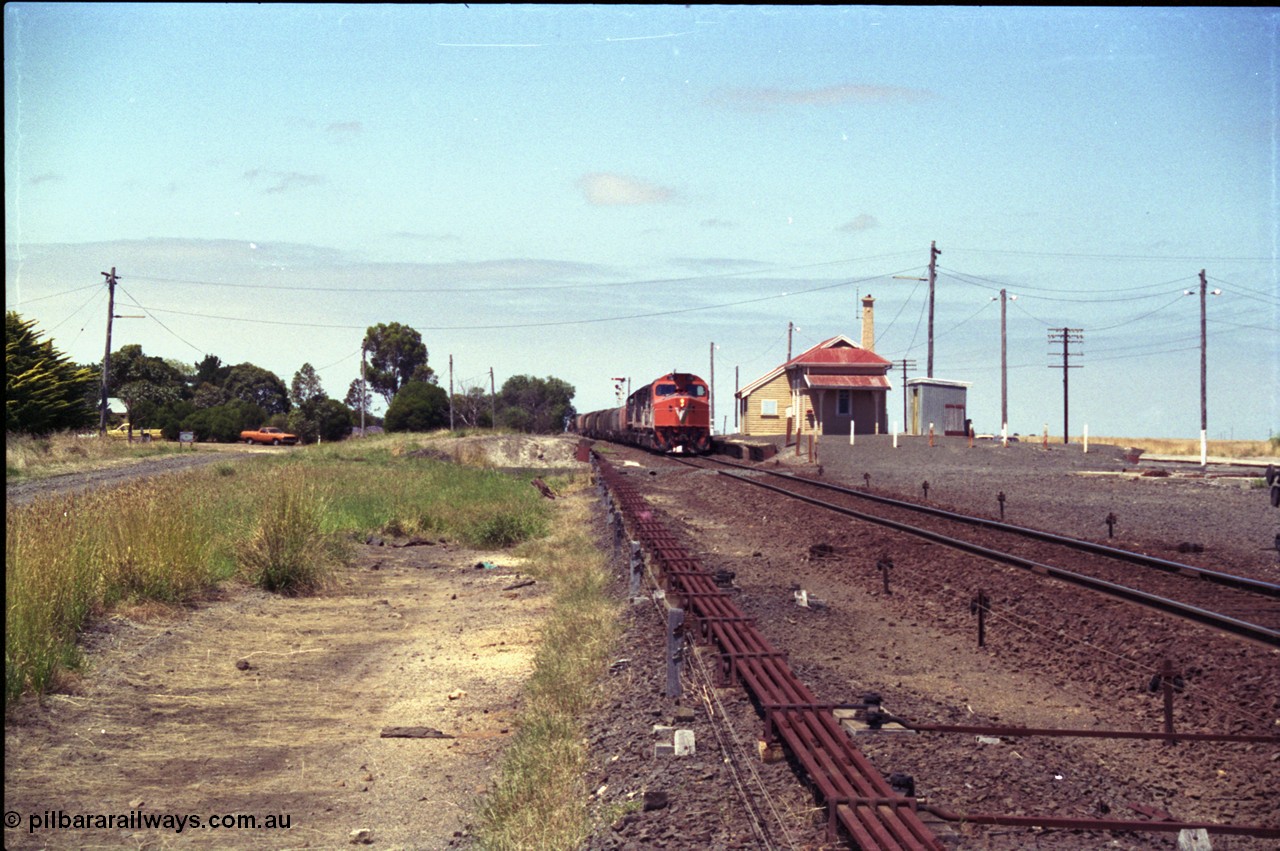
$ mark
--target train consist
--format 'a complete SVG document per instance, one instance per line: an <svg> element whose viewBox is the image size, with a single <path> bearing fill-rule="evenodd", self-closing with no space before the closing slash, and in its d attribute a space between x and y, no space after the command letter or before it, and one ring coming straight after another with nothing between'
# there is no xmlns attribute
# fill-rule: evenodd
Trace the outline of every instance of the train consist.
<svg viewBox="0 0 1280 851"><path fill-rule="evenodd" d="M575 432L587 437L636 445L660 452L699 454L709 452L711 448L709 390L705 381L693 374L673 372L658 378L632 393L624 406L578 415L573 423Z"/></svg>

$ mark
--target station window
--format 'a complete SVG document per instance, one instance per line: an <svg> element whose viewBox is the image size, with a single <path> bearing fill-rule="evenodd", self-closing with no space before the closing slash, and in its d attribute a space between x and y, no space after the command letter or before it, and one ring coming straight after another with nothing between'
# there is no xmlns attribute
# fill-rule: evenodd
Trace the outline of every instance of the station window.
<svg viewBox="0 0 1280 851"><path fill-rule="evenodd" d="M851 413L851 395L849 390L845 389L841 389L837 391L837 414L841 416L849 416Z"/></svg>
<svg viewBox="0 0 1280 851"><path fill-rule="evenodd" d="M778 416L777 400L767 399L761 399L761 416L772 417Z"/></svg>

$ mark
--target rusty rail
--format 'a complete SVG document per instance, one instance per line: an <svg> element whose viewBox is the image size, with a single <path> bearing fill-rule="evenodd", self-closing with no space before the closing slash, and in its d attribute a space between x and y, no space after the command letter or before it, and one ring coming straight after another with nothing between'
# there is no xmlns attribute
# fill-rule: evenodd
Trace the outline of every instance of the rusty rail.
<svg viewBox="0 0 1280 851"><path fill-rule="evenodd" d="M892 851L943 851L943 845L919 816L916 798L901 795L854 745L834 715L830 704L822 704L791 670L783 654L772 646L726 592L655 516L647 501L606 460L595 456L599 474L636 539L651 558L662 577L668 594L682 600L691 629L703 640L714 644L720 653L716 675L722 685L740 682L765 714L765 741L783 743L807 774L828 811L827 832L834 842L842 828L860 849Z"/></svg>

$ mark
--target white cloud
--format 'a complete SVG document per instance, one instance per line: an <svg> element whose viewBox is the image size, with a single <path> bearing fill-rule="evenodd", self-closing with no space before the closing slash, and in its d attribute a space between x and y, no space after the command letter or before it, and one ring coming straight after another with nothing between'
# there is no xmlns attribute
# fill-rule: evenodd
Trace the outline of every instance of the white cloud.
<svg viewBox="0 0 1280 851"><path fill-rule="evenodd" d="M874 228L880 226L878 221L874 216L864 213L858 215L851 221L841 226L839 230L843 232L854 233L860 233Z"/></svg>
<svg viewBox="0 0 1280 851"><path fill-rule="evenodd" d="M933 94L927 90L900 86L860 84L842 84L832 86L804 89L748 88L732 89L713 97L712 102L744 110L763 110L791 106L837 106L849 103L869 104L914 102L931 98Z"/></svg>
<svg viewBox="0 0 1280 851"><path fill-rule="evenodd" d="M675 200L677 193L672 189L630 177L613 173L592 173L584 176L578 181L588 203L597 206L632 206L669 203Z"/></svg>

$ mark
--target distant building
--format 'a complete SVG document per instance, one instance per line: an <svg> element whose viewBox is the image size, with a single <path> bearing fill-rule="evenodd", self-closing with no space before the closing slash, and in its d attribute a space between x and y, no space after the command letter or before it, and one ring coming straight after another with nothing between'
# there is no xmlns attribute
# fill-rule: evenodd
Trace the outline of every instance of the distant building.
<svg viewBox="0 0 1280 851"><path fill-rule="evenodd" d="M936 434L963 436L968 434L969 422L967 415L967 390L971 382L947 380L932 378L912 378L905 381L909 411L906 433L918 435L928 434L931 424Z"/></svg>

